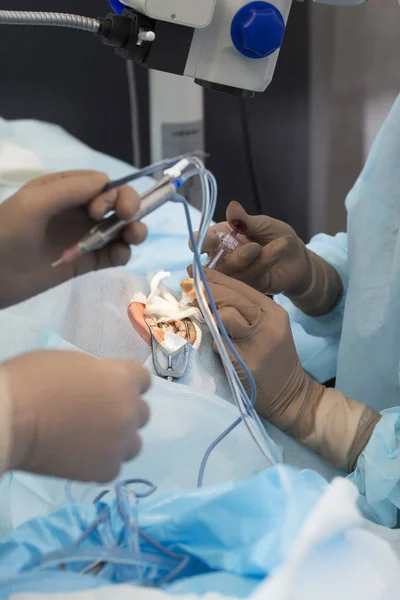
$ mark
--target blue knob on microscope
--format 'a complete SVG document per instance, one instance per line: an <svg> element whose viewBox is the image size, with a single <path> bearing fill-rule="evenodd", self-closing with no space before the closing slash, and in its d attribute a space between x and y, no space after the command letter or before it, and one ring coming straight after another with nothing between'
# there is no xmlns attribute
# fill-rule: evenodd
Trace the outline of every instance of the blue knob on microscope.
<svg viewBox="0 0 400 600"><path fill-rule="evenodd" d="M127 9L125 8L127 7L118 0L109 0L109 2L111 6L116 14L122 14L123 10Z"/></svg>
<svg viewBox="0 0 400 600"><path fill-rule="evenodd" d="M281 13L275 6L268 2L262 1L255 1L247 4L240 9L234 17L231 26L231 35L232 41L236 49L244 56L248 58L258 59L267 57L281 47L285 31L285 22Z"/></svg>

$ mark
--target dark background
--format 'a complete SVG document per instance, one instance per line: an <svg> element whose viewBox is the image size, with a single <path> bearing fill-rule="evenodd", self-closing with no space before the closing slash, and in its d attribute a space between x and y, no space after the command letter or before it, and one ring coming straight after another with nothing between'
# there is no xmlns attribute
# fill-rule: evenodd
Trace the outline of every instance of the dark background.
<svg viewBox="0 0 400 600"><path fill-rule="evenodd" d="M247 101L206 91L206 149L211 154L207 165L216 175L220 192L216 219L223 220L226 206L232 198L241 201L250 213L263 212L291 223L302 237L307 238L308 158L308 77L308 10L306 4L294 2L283 47L273 82L266 92ZM0 30L1 75L0 80L0 114L7 119L32 118L54 122L96 149L130 162L131 154L128 95L124 62L91 34L62 29L9 27L2 26ZM107 0L0 0L0 9L59 11L102 17L109 9ZM146 163L149 156L148 139L147 74L141 67L136 70L140 87L143 159Z"/></svg>

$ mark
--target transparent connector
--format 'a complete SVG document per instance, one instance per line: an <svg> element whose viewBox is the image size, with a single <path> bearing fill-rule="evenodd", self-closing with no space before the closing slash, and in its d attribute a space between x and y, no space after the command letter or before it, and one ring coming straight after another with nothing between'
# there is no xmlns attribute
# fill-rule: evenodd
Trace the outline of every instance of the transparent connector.
<svg viewBox="0 0 400 600"><path fill-rule="evenodd" d="M236 238L240 230L237 229L233 229L231 233L224 234L221 232L216 233L220 239L220 242L218 248L208 258L205 264L205 268L214 269L225 257L236 249L240 242Z"/></svg>

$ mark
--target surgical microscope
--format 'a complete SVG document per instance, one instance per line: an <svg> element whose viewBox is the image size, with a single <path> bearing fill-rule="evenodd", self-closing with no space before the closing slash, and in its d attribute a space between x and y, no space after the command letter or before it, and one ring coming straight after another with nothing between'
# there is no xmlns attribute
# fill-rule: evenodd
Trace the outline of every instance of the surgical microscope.
<svg viewBox="0 0 400 600"><path fill-rule="evenodd" d="M202 87L245 97L253 97L255 92L263 92L272 80L293 0L246 1L242 0L130 0L110 0L113 7L121 16L108 16L104 22L100 34L106 44L119 44L118 53L149 68L192 78ZM324 4L344 6L361 5L365 0L312 0ZM125 29L126 33L118 35L118 28ZM150 39L145 41L149 31Z"/></svg>
<svg viewBox="0 0 400 600"><path fill-rule="evenodd" d="M95 19L60 13L48 13L6 10L0 10L0 24L19 25L42 25L68 27L89 31L99 36L105 44L113 47L118 55L150 69L192 78L196 83L205 88L228 93L243 97L252 97L257 92L263 92L272 80L293 0L243 0L109 0L114 11L103 18ZM365 0L310 0L317 3L340 6L353 6L362 4Z"/></svg>

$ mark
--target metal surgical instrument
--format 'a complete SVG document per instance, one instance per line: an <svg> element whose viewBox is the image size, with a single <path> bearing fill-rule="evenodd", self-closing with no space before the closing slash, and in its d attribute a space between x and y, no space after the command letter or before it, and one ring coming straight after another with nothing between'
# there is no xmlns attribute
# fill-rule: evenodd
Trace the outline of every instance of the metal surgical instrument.
<svg viewBox="0 0 400 600"><path fill-rule="evenodd" d="M159 377L164 378L171 382L175 379L180 379L185 373L188 365L190 346L190 337L189 324L187 319L184 320L187 338L184 348L180 348L176 351L170 354L166 352L156 339L151 325L144 319L151 333L152 349L152 355L154 367ZM184 352L184 358L183 363L179 368L175 368L173 364L173 358ZM167 366L163 367L160 363L158 353L161 350L167 359Z"/></svg>

